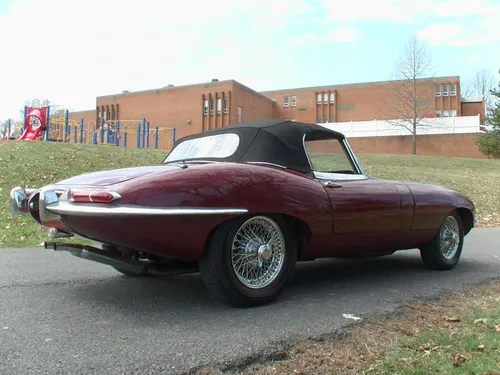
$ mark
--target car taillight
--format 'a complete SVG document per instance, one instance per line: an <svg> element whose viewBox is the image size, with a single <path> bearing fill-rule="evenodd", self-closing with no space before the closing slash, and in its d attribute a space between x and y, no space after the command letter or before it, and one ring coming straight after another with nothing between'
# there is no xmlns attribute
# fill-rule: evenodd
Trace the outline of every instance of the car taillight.
<svg viewBox="0 0 500 375"><path fill-rule="evenodd" d="M109 203L122 197L119 194L114 192L98 191L71 191L67 194L70 201L80 203Z"/></svg>

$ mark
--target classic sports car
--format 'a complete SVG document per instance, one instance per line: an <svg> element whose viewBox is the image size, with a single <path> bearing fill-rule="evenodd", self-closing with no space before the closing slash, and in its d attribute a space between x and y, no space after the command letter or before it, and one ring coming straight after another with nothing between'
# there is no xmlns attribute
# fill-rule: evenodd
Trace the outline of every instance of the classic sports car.
<svg viewBox="0 0 500 375"><path fill-rule="evenodd" d="M19 187L12 189L10 196L12 214L28 213L39 223L48 228L52 238L79 236L102 244L92 246L46 241L45 248L68 251L77 256L107 264L126 275L148 275L198 271L210 293L223 303L240 307L266 304L276 299L292 277L296 262L328 257L367 257L388 255L398 250L419 248L425 267L438 270L452 269L461 257L464 237L475 225L475 204L458 192L438 185L377 179L365 176L344 135L319 125L280 120L269 120L228 126L181 138L161 165L110 170L76 176L38 189L25 190Z"/></svg>

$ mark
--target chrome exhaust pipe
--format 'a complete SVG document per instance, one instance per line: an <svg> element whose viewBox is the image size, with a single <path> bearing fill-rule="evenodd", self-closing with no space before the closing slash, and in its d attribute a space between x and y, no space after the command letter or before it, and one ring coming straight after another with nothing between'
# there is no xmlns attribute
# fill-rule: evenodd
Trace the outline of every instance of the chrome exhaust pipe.
<svg viewBox="0 0 500 375"><path fill-rule="evenodd" d="M148 270L149 265L140 262L136 260L123 257L120 253L115 254L92 246L57 242L45 242L44 245L45 249L51 249L57 251L66 251L77 257L93 261L139 274L146 273Z"/></svg>

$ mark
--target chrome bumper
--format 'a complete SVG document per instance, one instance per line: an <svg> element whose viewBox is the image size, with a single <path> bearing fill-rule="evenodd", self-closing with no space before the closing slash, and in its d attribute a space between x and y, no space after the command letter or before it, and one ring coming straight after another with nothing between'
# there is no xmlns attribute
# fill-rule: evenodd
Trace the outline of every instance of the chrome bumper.
<svg viewBox="0 0 500 375"><path fill-rule="evenodd" d="M60 216L51 212L46 209L48 205L58 202L59 198L56 191L48 187L40 189L24 189L20 187L16 187L10 190L10 214L14 217L24 213L29 214L38 222L41 224L44 222L56 221L60 219ZM36 215L34 215L34 211L38 211ZM35 217L39 215L39 220Z"/></svg>
<svg viewBox="0 0 500 375"><path fill-rule="evenodd" d="M28 199L31 194L37 190L35 189L24 189L20 187L16 187L10 190L10 214L14 217L29 212Z"/></svg>

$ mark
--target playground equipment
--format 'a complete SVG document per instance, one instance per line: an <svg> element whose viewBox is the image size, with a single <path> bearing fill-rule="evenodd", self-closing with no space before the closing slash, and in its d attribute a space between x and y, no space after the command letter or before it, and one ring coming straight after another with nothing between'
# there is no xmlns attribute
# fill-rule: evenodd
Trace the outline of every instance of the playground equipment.
<svg viewBox="0 0 500 375"><path fill-rule="evenodd" d="M10 119L8 121L7 130L7 134L0 140L41 140L46 129L47 121L49 117L48 108L44 107L41 108L29 107L26 106L24 110L24 125L20 133L20 135L17 139L12 136L14 132L12 130L12 123Z"/></svg>
<svg viewBox="0 0 500 375"><path fill-rule="evenodd" d="M67 109L64 114L56 115L50 115L50 107L35 108L31 107L25 107L25 116L24 127L19 140L37 140L72 143L115 146L120 147L131 147L135 143L136 148L171 149L176 139L176 128L163 127L157 126L152 127L147 119L137 120L107 120L101 119L98 126L94 120L85 125L83 118L76 120L71 120ZM11 134L10 127L7 134Z"/></svg>
<svg viewBox="0 0 500 375"><path fill-rule="evenodd" d="M170 149L174 144L176 137L176 128L161 127L157 126L152 129L150 123L144 118L141 120L104 120L102 117L98 128L95 124L91 133L91 143L95 144L119 146L127 147L127 142L131 143L130 137L135 135L135 142L136 148Z"/></svg>
<svg viewBox="0 0 500 375"><path fill-rule="evenodd" d="M18 140L40 140L42 137L42 133L46 128L47 112L47 108L43 108L25 107L24 129L21 135Z"/></svg>
<svg viewBox="0 0 500 375"><path fill-rule="evenodd" d="M69 112L67 109L63 114L52 116L48 125L47 135L45 140L60 142L72 142L71 136L73 136L73 142L76 143L79 137L81 141L80 143L86 143L87 131L84 127L83 119L77 120L73 120L69 119Z"/></svg>

